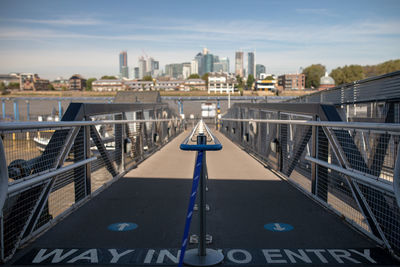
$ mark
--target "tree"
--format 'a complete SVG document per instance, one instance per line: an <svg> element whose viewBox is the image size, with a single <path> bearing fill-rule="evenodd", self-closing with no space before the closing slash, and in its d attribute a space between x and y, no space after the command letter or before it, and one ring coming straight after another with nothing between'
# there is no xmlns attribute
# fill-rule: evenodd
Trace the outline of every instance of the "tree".
<svg viewBox="0 0 400 267"><path fill-rule="evenodd" d="M274 80L274 77L270 75L271 76L268 76L264 79L267 80Z"/></svg>
<svg viewBox="0 0 400 267"><path fill-rule="evenodd" d="M363 72L366 78L381 75L392 72L400 70L400 59L396 60L393 60L387 61L377 65L371 65L363 66Z"/></svg>
<svg viewBox="0 0 400 267"><path fill-rule="evenodd" d="M246 81L247 89L252 89L253 84L255 81L255 79L253 75L251 74L249 74L247 78L247 83Z"/></svg>
<svg viewBox="0 0 400 267"><path fill-rule="evenodd" d="M86 91L92 91L92 83L98 79L95 78L89 78L88 80L87 78L86 87Z"/></svg>
<svg viewBox="0 0 400 267"><path fill-rule="evenodd" d="M144 81L153 81L153 80L152 76L148 75L145 76L141 79Z"/></svg>
<svg viewBox="0 0 400 267"><path fill-rule="evenodd" d="M7 89L19 89L20 88L20 84L17 82L10 82L7 87L9 88Z"/></svg>
<svg viewBox="0 0 400 267"><path fill-rule="evenodd" d="M324 66L320 64L314 64L312 65L307 67L303 70L303 74L305 74L306 80L305 79L305 84L306 88L318 88L320 85L320 79L323 75L324 76L326 70L325 66Z"/></svg>
<svg viewBox="0 0 400 267"><path fill-rule="evenodd" d="M204 73L206 74L202 75L201 79L203 79L207 84L208 82L209 73Z"/></svg>
<svg viewBox="0 0 400 267"><path fill-rule="evenodd" d="M1 94L5 94L6 92L6 87L3 81L2 83L1 81L0 86L0 90Z"/></svg>
<svg viewBox="0 0 400 267"><path fill-rule="evenodd" d="M243 89L244 85L244 83L242 77L240 75L236 75L236 77L238 84L237 88L239 89Z"/></svg>
<svg viewBox="0 0 400 267"><path fill-rule="evenodd" d="M192 74L187 78L190 79L198 79L201 77L197 74Z"/></svg>
<svg viewBox="0 0 400 267"><path fill-rule="evenodd" d="M359 65L353 65L347 66L347 65L343 67L339 67L331 71L330 75L335 81L336 85L339 85L363 79L365 78L363 67Z"/></svg>
<svg viewBox="0 0 400 267"><path fill-rule="evenodd" d="M108 80L106 79L111 80L115 80L118 78L116 76L106 75L105 75L100 78L103 80Z"/></svg>

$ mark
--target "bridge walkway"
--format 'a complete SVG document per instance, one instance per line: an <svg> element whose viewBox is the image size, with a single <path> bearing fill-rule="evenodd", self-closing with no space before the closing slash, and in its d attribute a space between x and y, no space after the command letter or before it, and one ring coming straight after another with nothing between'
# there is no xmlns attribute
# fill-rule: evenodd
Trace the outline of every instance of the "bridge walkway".
<svg viewBox="0 0 400 267"><path fill-rule="evenodd" d="M249 155L219 133L215 133L223 145L222 151L207 152L207 161L209 177L207 200L211 210L207 214L207 232L212 235L212 243L209 247L223 250L225 257L223 266L243 266L273 264L282 265L289 264L340 265L384 263L391 263L390 257L364 236L354 230L340 218L325 209L271 172ZM166 265L174 267L183 232L196 152L181 151L178 146L189 133L186 131L115 183L67 217L27 246L19 251L10 263L16 266L21 265L44 264L84 266L91 264L110 266L110 264L140 266ZM196 213L192 222L191 233L196 233L198 228ZM189 248L197 246L192 244Z"/></svg>

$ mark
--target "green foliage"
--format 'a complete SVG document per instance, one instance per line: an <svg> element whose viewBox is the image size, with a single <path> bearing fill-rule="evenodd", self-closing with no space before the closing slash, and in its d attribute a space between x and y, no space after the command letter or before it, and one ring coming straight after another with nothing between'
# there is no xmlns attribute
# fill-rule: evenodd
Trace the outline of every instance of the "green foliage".
<svg viewBox="0 0 400 267"><path fill-rule="evenodd" d="M208 82L209 73L204 73L206 74L202 75L201 79L203 79L207 84Z"/></svg>
<svg viewBox="0 0 400 267"><path fill-rule="evenodd" d="M306 80L305 79L305 84L306 88L318 88L320 85L320 79L323 75L324 76L326 70L325 66L324 66L320 64L314 64L312 65L307 67L303 70L303 74L305 74Z"/></svg>
<svg viewBox="0 0 400 267"><path fill-rule="evenodd" d="M146 76L144 76L142 80L145 81L153 81L153 80L152 76L148 75Z"/></svg>
<svg viewBox="0 0 400 267"><path fill-rule="evenodd" d="M247 88L250 89L252 88L253 84L255 81L255 79L253 75L251 74L249 74L247 80Z"/></svg>
<svg viewBox="0 0 400 267"><path fill-rule="evenodd" d="M16 82L10 82L7 87L10 89L19 89L20 87L20 83Z"/></svg>
<svg viewBox="0 0 400 267"><path fill-rule="evenodd" d="M242 77L239 75L237 75L236 78L238 83L237 88L240 89L238 90L243 89L244 85L244 83Z"/></svg>
<svg viewBox="0 0 400 267"><path fill-rule="evenodd" d="M197 74L192 74L187 78L190 79L198 79L201 77Z"/></svg>
<svg viewBox="0 0 400 267"><path fill-rule="evenodd" d="M264 79L267 80L274 80L274 77L270 75L271 76L268 76Z"/></svg>
<svg viewBox="0 0 400 267"><path fill-rule="evenodd" d="M0 90L1 92L5 92L6 91L6 87L3 81L2 83L1 81L0 86Z"/></svg>
<svg viewBox="0 0 400 267"><path fill-rule="evenodd" d="M109 75L105 75L100 78L103 80L116 80L117 78L117 77Z"/></svg>
<svg viewBox="0 0 400 267"><path fill-rule="evenodd" d="M86 91L92 91L92 83L98 79L95 78L89 78L88 80L87 78L86 85Z"/></svg>
<svg viewBox="0 0 400 267"><path fill-rule="evenodd" d="M67 86L62 86L61 89L63 91L67 91L68 90Z"/></svg>
<svg viewBox="0 0 400 267"><path fill-rule="evenodd" d="M365 77L363 70L363 67L359 65L353 65L347 66L347 65L343 67L339 67L333 70L330 74L330 75L335 81L335 85L339 85L352 82L358 80L364 79Z"/></svg>
<svg viewBox="0 0 400 267"><path fill-rule="evenodd" d="M363 71L366 78L370 77L377 76L396 71L400 71L400 59L396 59L398 60L393 60L387 61L377 65L371 65L363 66Z"/></svg>
<svg viewBox="0 0 400 267"><path fill-rule="evenodd" d="M9 91L8 92L5 85L2 81L0 84L0 94L2 95L6 95L10 92Z"/></svg>
<svg viewBox="0 0 400 267"><path fill-rule="evenodd" d="M354 65L339 67L333 70L330 75L335 81L336 85L339 85L352 82L370 77L377 76L396 71L400 71L400 59L396 60L392 60L384 62L380 64L363 66L358 65Z"/></svg>

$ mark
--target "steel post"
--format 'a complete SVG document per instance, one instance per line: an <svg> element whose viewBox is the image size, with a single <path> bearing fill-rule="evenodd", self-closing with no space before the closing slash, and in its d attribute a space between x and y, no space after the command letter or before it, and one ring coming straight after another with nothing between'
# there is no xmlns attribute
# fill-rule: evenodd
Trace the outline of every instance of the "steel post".
<svg viewBox="0 0 400 267"><path fill-rule="evenodd" d="M316 189L317 169L317 164L314 162L312 162L311 165L311 192L314 196L316 193ZM312 149L311 154L313 158L317 158L317 145L318 141L317 132L317 126L312 126ZM314 116L314 121L318 119L316 118L318 117Z"/></svg>
<svg viewBox="0 0 400 267"><path fill-rule="evenodd" d="M91 158L90 131L90 126L84 126L84 148L85 160ZM89 162L85 164L85 186L86 196L92 195L91 194L91 162Z"/></svg>
<svg viewBox="0 0 400 267"><path fill-rule="evenodd" d="M5 101L3 98L2 101L2 116L4 120L6 117Z"/></svg>
<svg viewBox="0 0 400 267"><path fill-rule="evenodd" d="M14 121L19 121L19 108L18 101L16 98L14 101Z"/></svg>
<svg viewBox="0 0 400 267"><path fill-rule="evenodd" d="M185 255L184 262L185 264L193 266L211 266L216 265L222 262L224 258L222 252L212 249L206 248L206 181L207 171L206 162L205 151L203 151L202 167L200 176L199 187L199 203L200 201L199 210L199 245L198 249L192 249L187 251ZM197 145L206 145L207 141L207 136L202 133L197 136Z"/></svg>
<svg viewBox="0 0 400 267"><path fill-rule="evenodd" d="M61 100L58 101L59 115L59 119L61 122L62 116L62 104Z"/></svg>
<svg viewBox="0 0 400 267"><path fill-rule="evenodd" d="M27 116L26 120L29 121L30 121L30 104L29 100L26 100L27 110Z"/></svg>
<svg viewBox="0 0 400 267"><path fill-rule="evenodd" d="M199 220L200 229L199 230L199 256L206 256L206 200L206 161L205 159L206 151L204 151L202 163L202 167L199 184ZM200 145L206 145L207 140L205 135L204 134L200 134L197 138L197 144Z"/></svg>

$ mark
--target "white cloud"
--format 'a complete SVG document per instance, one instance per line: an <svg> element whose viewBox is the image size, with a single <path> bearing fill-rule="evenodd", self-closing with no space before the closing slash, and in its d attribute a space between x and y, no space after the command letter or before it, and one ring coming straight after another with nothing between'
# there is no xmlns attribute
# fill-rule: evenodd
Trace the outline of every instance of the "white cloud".
<svg viewBox="0 0 400 267"><path fill-rule="evenodd" d="M36 20L32 23L42 24L40 28L8 26L0 28L0 72L17 71L27 71L52 73L62 72L58 75L68 76L73 72L89 73L85 76L99 76L103 74L115 74L118 70L118 49L127 49L129 67L135 65L142 48L149 54L160 61L161 65L189 61L200 50L200 46L207 46L212 52L222 56L228 56L233 66L235 49L257 50L256 62L264 64L271 73L296 72L300 66L304 67L313 63L325 64L329 69L346 64L373 64L386 60L396 58L400 55L399 43L400 39L400 20L364 20L346 24L340 23L333 25L311 25L303 24L288 26L254 20L217 21L201 22L181 19L163 20L163 25L159 25L147 23L112 25L103 21L78 19L74 22L67 19L61 19L56 21L56 25L93 25L102 23L120 31L107 34L102 31L94 33L71 27L64 27L60 30L51 29L46 26L52 24L51 20ZM31 41L40 42L41 49L31 47ZM9 45L18 40L18 49Z"/></svg>
<svg viewBox="0 0 400 267"><path fill-rule="evenodd" d="M91 18L84 18L78 17L76 18L71 18L49 19L0 19L0 21L9 22L23 23L30 24L37 24L52 25L73 26L95 25L105 24L104 23L103 21Z"/></svg>

